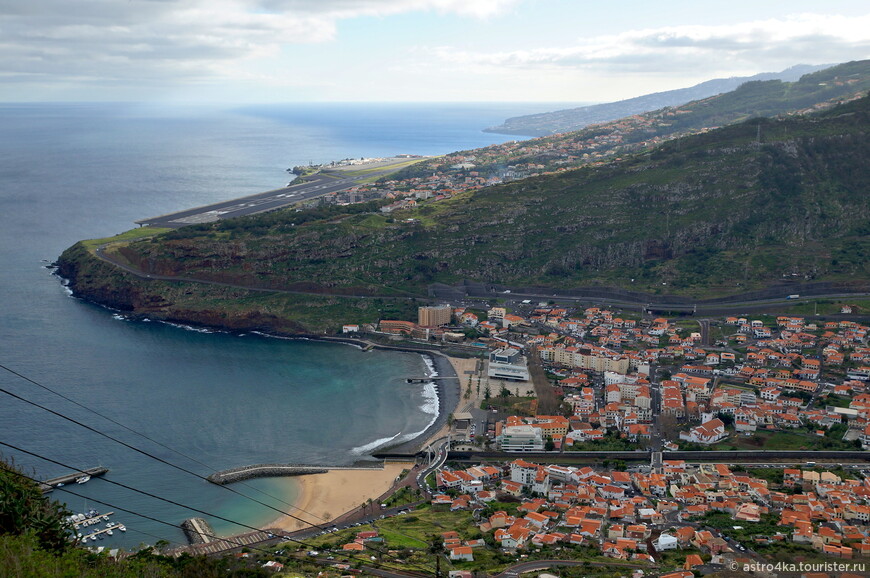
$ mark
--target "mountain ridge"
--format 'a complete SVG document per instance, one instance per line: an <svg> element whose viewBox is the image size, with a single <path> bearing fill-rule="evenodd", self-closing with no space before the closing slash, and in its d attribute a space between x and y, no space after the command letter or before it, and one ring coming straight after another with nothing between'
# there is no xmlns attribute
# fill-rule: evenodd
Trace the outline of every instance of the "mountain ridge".
<svg viewBox="0 0 870 578"><path fill-rule="evenodd" d="M735 90L747 82L777 80L789 82L797 81L804 75L830 68L835 65L807 65L799 64L779 72L761 73L750 76L713 79L685 88L652 93L618 101L591 105L509 118L501 125L484 129L484 132L530 136L544 136L557 133L576 131L591 125L649 112L663 108L677 106Z"/></svg>

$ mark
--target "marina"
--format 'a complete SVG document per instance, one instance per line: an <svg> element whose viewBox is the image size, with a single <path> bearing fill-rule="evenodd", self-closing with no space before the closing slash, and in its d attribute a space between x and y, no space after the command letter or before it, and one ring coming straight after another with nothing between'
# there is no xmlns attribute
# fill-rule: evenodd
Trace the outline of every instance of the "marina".
<svg viewBox="0 0 870 578"><path fill-rule="evenodd" d="M100 540L114 535L116 530L123 533L127 531L126 526L110 520L110 516L114 515L114 511L103 514L95 510L90 510L85 513L78 513L67 517L67 521L72 524L76 532L75 536L83 543ZM93 527L93 529L85 529Z"/></svg>

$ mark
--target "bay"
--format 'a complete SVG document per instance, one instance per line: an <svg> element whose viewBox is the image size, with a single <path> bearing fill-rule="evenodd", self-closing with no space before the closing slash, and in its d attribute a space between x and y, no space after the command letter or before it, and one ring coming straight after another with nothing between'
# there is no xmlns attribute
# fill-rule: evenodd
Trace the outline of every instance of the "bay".
<svg viewBox="0 0 870 578"><path fill-rule="evenodd" d="M133 227L133 220L277 188L287 182L286 167L352 157L447 153L517 138L480 132L510 116L550 110L554 105L422 104L407 105L309 104L225 108L181 107L102 103L0 104L0 357L3 365L196 460L191 461L51 394L7 371L0 372L0 386L166 461L205 476L212 470L265 461L339 465L359 459L357 448L381 439L421 431L432 418L431 393L401 378L426 371L420 356L393 352L363 352L350 346L275 339L251 334L204 333L158 323L124 321L106 310L72 298L44 266L77 240L109 236ZM274 519L278 513L5 395L0 400L0 440L75 467L108 466L109 479L255 527ZM88 506L107 511L96 499L176 525L197 513L96 480L68 489L82 496L53 492L78 512ZM129 513L114 516L131 530L96 544L129 547L161 539L183 542L179 530ZM256 480L238 489L286 512L295 494L292 480ZM66 469L3 447L2 453L39 478L66 473ZM245 531L246 527L211 518L218 533Z"/></svg>

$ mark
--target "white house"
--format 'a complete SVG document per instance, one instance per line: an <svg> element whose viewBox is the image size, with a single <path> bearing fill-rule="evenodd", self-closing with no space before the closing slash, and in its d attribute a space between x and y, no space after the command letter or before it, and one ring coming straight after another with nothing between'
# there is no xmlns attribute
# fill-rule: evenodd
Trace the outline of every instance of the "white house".
<svg viewBox="0 0 870 578"><path fill-rule="evenodd" d="M678 539L674 536L664 533L663 533L655 540L655 549L658 551L673 549L676 549L678 546Z"/></svg>
<svg viewBox="0 0 870 578"><path fill-rule="evenodd" d="M725 426L723 422L718 418L714 418L701 424L693 428L688 432L680 432L680 439L691 442L703 444L710 444L715 443L726 437Z"/></svg>

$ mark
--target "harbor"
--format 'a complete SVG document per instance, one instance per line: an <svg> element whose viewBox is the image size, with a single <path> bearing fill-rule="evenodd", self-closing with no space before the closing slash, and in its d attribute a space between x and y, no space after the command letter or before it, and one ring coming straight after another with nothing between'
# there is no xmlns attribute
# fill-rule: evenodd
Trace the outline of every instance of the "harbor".
<svg viewBox="0 0 870 578"><path fill-rule="evenodd" d="M75 531L75 537L84 544L90 541L92 542L113 536L115 531L126 533L127 529L125 525L109 520L115 512L109 512L102 514L95 510L90 510L85 513L78 513L67 517L67 521L72 525ZM87 530L84 528L92 528Z"/></svg>

